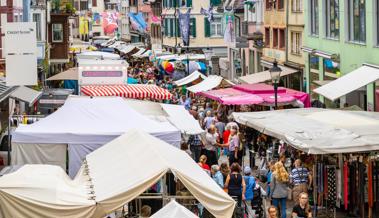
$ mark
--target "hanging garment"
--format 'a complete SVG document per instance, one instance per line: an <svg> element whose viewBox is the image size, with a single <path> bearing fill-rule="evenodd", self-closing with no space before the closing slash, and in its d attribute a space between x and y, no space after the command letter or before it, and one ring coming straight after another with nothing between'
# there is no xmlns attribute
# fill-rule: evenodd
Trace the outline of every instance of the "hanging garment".
<svg viewBox="0 0 379 218"><path fill-rule="evenodd" d="M372 167L372 163L370 160L368 163L367 175L368 179L368 204L369 208L372 208L373 206L373 188Z"/></svg>
<svg viewBox="0 0 379 218"><path fill-rule="evenodd" d="M327 207L328 211L327 216L330 217L334 217L335 208L336 204L336 172L335 167L334 167L328 166L330 167L326 167L327 183L327 192L326 190L327 196Z"/></svg>
<svg viewBox="0 0 379 218"><path fill-rule="evenodd" d="M224 35L224 39L225 43L231 43L235 42L235 37L234 26L232 16L228 16L227 21L228 19L228 21L225 31Z"/></svg>
<svg viewBox="0 0 379 218"><path fill-rule="evenodd" d="M343 194L344 195L343 200L345 210L349 209L348 208L348 193L349 193L348 178L349 178L348 171L349 173L348 168L348 164L349 163L345 162L343 168L343 180L344 186L343 184L344 189Z"/></svg>
<svg viewBox="0 0 379 218"><path fill-rule="evenodd" d="M200 12L201 14L205 15L206 18L207 16L209 23L210 21L210 23L214 21L214 18L213 7L214 6L210 5L209 9L205 9L201 7Z"/></svg>
<svg viewBox="0 0 379 218"><path fill-rule="evenodd" d="M186 13L181 13L179 9L178 8L179 19L179 23L180 31L184 47L185 46L189 46L190 34L190 16L191 8L189 8Z"/></svg>

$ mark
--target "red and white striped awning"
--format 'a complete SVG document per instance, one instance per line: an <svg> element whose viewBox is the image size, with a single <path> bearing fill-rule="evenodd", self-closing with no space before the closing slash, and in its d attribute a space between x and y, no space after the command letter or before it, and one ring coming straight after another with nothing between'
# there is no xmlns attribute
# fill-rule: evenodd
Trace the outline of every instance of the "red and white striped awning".
<svg viewBox="0 0 379 218"><path fill-rule="evenodd" d="M147 98L151 98L161 100L172 99L172 94L167 90L162 88L155 85L148 85L138 84L128 85L120 84L118 85L95 85L81 86L81 92L88 96L118 96L127 98L142 99Z"/></svg>

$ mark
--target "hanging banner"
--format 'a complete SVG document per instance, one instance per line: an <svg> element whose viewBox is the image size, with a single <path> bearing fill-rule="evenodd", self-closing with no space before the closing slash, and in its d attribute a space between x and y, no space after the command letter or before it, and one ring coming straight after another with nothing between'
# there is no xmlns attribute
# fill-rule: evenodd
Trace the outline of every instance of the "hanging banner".
<svg viewBox="0 0 379 218"><path fill-rule="evenodd" d="M105 35L110 35L114 33L118 27L118 22L119 14L116 12L103 12L102 14L102 18L103 20L102 25L104 32Z"/></svg>
<svg viewBox="0 0 379 218"><path fill-rule="evenodd" d="M209 9L205 9L201 7L200 12L201 14L206 16L208 19L208 20L210 23L214 21L214 17L213 8L214 7L210 6Z"/></svg>
<svg viewBox="0 0 379 218"><path fill-rule="evenodd" d="M7 86L30 85L37 85L37 51L36 28L36 23L32 22L18 22L14 23L5 23L4 51L6 62L6 82Z"/></svg>
<svg viewBox="0 0 379 218"><path fill-rule="evenodd" d="M179 20L179 24L181 35L183 41L183 45L185 46L189 46L190 34L190 16L191 8L189 8L186 13L181 13L179 9L178 8Z"/></svg>

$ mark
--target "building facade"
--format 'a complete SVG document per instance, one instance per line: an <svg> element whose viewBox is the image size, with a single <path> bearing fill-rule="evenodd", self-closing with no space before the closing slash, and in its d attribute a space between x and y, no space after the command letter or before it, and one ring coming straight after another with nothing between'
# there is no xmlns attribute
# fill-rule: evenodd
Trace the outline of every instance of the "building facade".
<svg viewBox="0 0 379 218"><path fill-rule="evenodd" d="M151 49L155 51L157 50L161 50L162 48L162 30L161 26L162 16L162 1L160 0L155 0L154 2L150 2L152 13L151 23L150 25Z"/></svg>
<svg viewBox="0 0 379 218"><path fill-rule="evenodd" d="M215 59L211 61L212 66L218 64L218 59L221 57L227 57L227 47L224 41L224 37L222 17L223 13L214 13L214 22L209 22L207 17L200 13L201 7L208 9L211 4L216 7L222 4L220 0L208 0L204 1L200 0L163 0L163 12L162 16L163 18L162 22L163 24L162 28L163 36L163 47L170 51L177 52L180 50L185 51L188 47L184 47L180 36L180 32L178 22L178 15L175 9L179 9L183 13L187 12L188 9L191 8L190 25L190 40L188 48L191 51L201 53L208 53ZM213 73L219 73L214 66L212 69Z"/></svg>
<svg viewBox="0 0 379 218"><path fill-rule="evenodd" d="M317 95L313 90L318 87L323 85L329 81L334 80L360 67L365 63L379 66L379 8L378 1L372 0L305 0L305 21L304 44L306 87L311 94L313 100L319 100L325 103L327 107L341 107L347 103L350 105L356 105L366 110L374 110L375 100L375 83L372 83L341 98L338 101L332 102L322 96Z"/></svg>

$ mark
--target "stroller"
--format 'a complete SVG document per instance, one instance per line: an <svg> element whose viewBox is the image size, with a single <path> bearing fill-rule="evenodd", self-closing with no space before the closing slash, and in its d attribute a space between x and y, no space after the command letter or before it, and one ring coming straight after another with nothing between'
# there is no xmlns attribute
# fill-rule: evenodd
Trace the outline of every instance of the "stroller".
<svg viewBox="0 0 379 218"><path fill-rule="evenodd" d="M264 195L261 190L261 186L257 185L256 185L254 189L254 195L253 199L251 203L252 210L253 210L255 215L254 218L264 218L265 216L265 208Z"/></svg>

